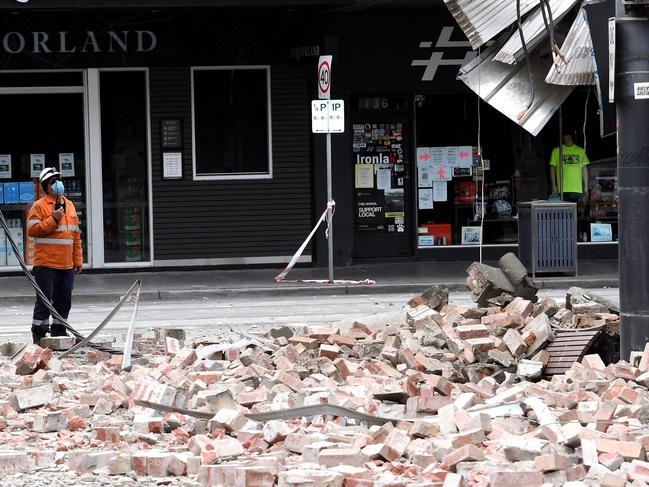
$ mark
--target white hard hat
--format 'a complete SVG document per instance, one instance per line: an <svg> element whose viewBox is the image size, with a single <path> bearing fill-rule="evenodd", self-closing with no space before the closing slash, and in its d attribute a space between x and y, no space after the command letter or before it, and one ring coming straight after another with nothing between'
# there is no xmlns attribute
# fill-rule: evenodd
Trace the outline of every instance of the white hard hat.
<svg viewBox="0 0 649 487"><path fill-rule="evenodd" d="M40 183L43 184L53 177L60 177L61 173L54 167L47 167L40 172L39 179Z"/></svg>

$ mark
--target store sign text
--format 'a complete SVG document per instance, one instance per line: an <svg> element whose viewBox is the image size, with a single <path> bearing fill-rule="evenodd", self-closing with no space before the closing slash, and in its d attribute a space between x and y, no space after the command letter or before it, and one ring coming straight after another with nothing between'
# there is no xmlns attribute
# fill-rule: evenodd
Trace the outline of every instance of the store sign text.
<svg viewBox="0 0 649 487"><path fill-rule="evenodd" d="M390 159L387 154L368 155L364 155L356 154L356 164L390 164Z"/></svg>
<svg viewBox="0 0 649 487"><path fill-rule="evenodd" d="M14 31L5 33L2 37L2 49L8 54L19 54L25 52L30 52L35 54L64 53L141 52L151 52L157 47L157 37L155 33L147 30L136 30L134 31L104 31L100 32L86 31L82 34L75 37L69 32L61 31L51 34L47 32L39 31L24 33Z"/></svg>

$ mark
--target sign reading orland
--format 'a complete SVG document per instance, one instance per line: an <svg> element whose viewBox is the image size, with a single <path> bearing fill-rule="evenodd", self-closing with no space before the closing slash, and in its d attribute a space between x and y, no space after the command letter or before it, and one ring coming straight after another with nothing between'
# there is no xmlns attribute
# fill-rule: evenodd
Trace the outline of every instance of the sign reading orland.
<svg viewBox="0 0 649 487"><path fill-rule="evenodd" d="M9 54L31 53L36 54L61 53L74 53L150 52L156 48L158 41L155 33L147 30L133 30L109 31L85 31L81 33L73 33L66 31L48 32L40 31L26 32L10 31L0 35L0 49Z"/></svg>

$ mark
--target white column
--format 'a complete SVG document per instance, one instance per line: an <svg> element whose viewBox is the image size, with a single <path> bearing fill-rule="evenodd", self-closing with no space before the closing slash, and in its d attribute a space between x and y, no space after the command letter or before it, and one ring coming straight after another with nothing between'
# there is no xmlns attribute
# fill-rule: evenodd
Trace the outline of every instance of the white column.
<svg viewBox="0 0 649 487"><path fill-rule="evenodd" d="M88 160L87 167L86 189L88 209L87 216L89 224L88 241L88 251L94 268L104 267L104 240L102 166L101 128L100 95L99 69L88 69L86 80L87 126L87 135L86 139Z"/></svg>

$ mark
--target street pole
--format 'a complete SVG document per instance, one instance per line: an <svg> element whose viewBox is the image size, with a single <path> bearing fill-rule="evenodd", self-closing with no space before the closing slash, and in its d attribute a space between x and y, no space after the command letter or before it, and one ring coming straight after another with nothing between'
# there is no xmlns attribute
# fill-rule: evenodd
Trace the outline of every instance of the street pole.
<svg viewBox="0 0 649 487"><path fill-rule="evenodd" d="M333 208L331 202L333 201L332 182L332 171L331 148L331 133L326 133L326 148L327 170L327 197L328 201L327 205L327 218L328 226L327 230L328 240L327 238L328 246L328 267L329 283L334 284L334 261L333 242L334 244L333 235L333 224L332 220L333 214Z"/></svg>
<svg viewBox="0 0 649 487"><path fill-rule="evenodd" d="M642 351L649 340L649 93L649 10L643 2L616 0L615 83L615 99L617 107L618 141L617 173L618 177L618 215L619 265L621 320L621 359L629 361L630 351Z"/></svg>
<svg viewBox="0 0 649 487"><path fill-rule="evenodd" d="M564 200L564 170L563 147L563 124L562 105L559 108L559 153L560 175L560 201L563 202Z"/></svg>

